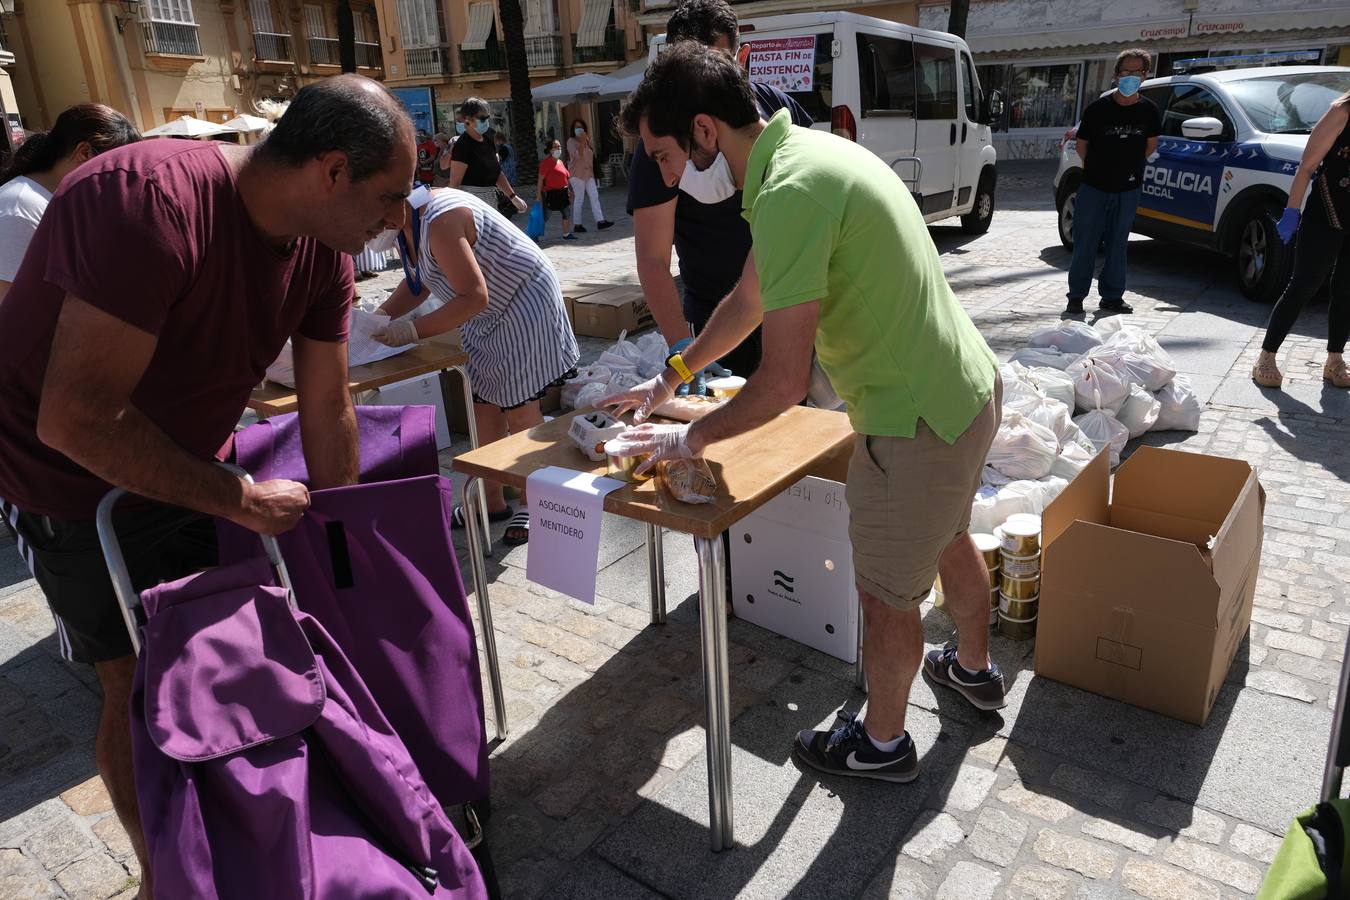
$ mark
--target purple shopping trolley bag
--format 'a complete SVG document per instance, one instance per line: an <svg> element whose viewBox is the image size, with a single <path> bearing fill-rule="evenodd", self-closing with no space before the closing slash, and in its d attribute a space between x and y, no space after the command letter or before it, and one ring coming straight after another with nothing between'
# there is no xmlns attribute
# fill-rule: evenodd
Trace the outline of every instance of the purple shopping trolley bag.
<svg viewBox="0 0 1350 900"><path fill-rule="evenodd" d="M357 406L356 411L360 456L360 478L366 483L437 474L439 467L435 433L435 406ZM298 413L291 413L253 424L234 435L235 462L259 481L281 478L308 483L309 477L303 454Z"/></svg>
<svg viewBox="0 0 1350 900"><path fill-rule="evenodd" d="M215 900L355 900L359 898L485 898L487 893L473 857L425 784L405 746L341 651L316 619L290 607L286 589L275 587L268 561L257 558L149 589L142 596L147 622L133 690L131 721L138 799L157 897Z"/></svg>
<svg viewBox="0 0 1350 900"><path fill-rule="evenodd" d="M299 608L319 621L358 672L381 709L401 737L435 796L446 806L487 799L489 782L482 687L474 630L450 532L451 486L445 478L431 476L313 492L311 507L295 529L278 537ZM262 555L261 543L253 535L254 554Z"/></svg>

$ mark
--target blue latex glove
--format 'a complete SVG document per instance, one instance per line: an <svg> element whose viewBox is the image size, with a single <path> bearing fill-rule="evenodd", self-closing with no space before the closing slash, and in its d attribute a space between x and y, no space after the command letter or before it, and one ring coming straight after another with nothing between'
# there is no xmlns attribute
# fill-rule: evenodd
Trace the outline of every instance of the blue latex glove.
<svg viewBox="0 0 1350 900"><path fill-rule="evenodd" d="M1286 208L1276 226L1276 230L1282 242L1286 244L1290 243L1297 231L1301 216L1300 210L1292 208Z"/></svg>

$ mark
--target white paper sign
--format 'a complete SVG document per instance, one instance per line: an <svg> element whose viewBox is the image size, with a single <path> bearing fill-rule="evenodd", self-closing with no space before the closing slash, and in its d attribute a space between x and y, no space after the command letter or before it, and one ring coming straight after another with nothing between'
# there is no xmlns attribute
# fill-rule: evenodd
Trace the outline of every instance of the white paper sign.
<svg viewBox="0 0 1350 900"><path fill-rule="evenodd" d="M752 82L768 84L785 92L800 92L812 90L816 38L811 35L796 37L755 41L750 43L749 67L749 77Z"/></svg>
<svg viewBox="0 0 1350 900"><path fill-rule="evenodd" d="M530 518L530 535L527 574L529 580L587 603L594 603L604 496L624 486L623 481L553 466L537 470L527 478L527 508Z"/></svg>

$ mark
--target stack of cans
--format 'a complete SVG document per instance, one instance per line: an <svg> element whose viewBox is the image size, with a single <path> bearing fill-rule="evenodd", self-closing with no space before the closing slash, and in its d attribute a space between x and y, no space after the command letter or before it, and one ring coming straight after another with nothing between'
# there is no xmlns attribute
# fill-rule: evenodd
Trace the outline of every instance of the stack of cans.
<svg viewBox="0 0 1350 900"><path fill-rule="evenodd" d="M1001 546L1000 539L993 534L981 533L973 533L971 537L984 560L988 575L990 591L990 625L996 625L999 603L1000 566Z"/></svg>
<svg viewBox="0 0 1350 900"><path fill-rule="evenodd" d="M998 628L1003 635L1013 640L1026 640L1035 636L1041 569L1041 523L1038 515L1013 515L997 530L1000 541L1000 570L998 584Z"/></svg>

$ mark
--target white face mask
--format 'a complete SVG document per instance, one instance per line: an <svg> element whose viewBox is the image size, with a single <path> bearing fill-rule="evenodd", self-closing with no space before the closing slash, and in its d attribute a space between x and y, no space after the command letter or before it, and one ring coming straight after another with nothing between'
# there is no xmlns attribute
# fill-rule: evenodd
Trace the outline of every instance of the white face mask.
<svg viewBox="0 0 1350 900"><path fill-rule="evenodd" d="M704 204L716 204L731 198L737 191L734 179L726 159L720 151L708 169L698 170L691 159L687 161L686 166L679 183L679 188L697 201Z"/></svg>
<svg viewBox="0 0 1350 900"><path fill-rule="evenodd" d="M386 229L366 244L367 250L379 253L385 253L394 249L397 245L397 239L398 231L395 229Z"/></svg>
<svg viewBox="0 0 1350 900"><path fill-rule="evenodd" d="M561 149L555 149L550 151L550 155L555 159L560 159L562 155Z"/></svg>

